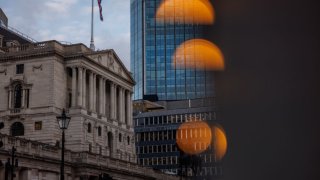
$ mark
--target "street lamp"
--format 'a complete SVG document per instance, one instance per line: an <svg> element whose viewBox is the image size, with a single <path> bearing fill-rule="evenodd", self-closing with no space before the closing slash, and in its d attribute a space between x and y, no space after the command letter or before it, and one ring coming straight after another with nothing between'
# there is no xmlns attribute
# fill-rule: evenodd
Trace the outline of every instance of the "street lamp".
<svg viewBox="0 0 320 180"><path fill-rule="evenodd" d="M62 142L61 157L60 174L60 180L64 180L64 148L65 138L65 134L64 130L68 128L69 123L71 119L70 117L66 115L65 110L64 108L61 115L62 116L58 116L56 117L59 125L59 127L62 131Z"/></svg>

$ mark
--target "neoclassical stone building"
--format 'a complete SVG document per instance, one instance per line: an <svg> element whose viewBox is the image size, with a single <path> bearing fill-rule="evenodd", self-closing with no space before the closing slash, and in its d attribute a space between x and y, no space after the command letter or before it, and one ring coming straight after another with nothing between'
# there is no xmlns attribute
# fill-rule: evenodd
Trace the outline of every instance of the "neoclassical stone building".
<svg viewBox="0 0 320 180"><path fill-rule="evenodd" d="M4 53L0 55L0 98L0 117L6 126L1 132L8 134L53 145L60 142L61 134L55 117L60 114L62 109L66 108L71 118L70 126L66 131L66 148L75 151L87 151L128 160L135 161L134 135L132 123L131 101L133 81L129 73L113 50L109 50L94 52L82 44L68 45L63 45L55 41L50 41L7 48L3 48Z"/></svg>
<svg viewBox="0 0 320 180"><path fill-rule="evenodd" d="M13 44L3 43L5 46L0 47L0 122L4 122L4 128L0 130L2 135L0 139L5 144L0 150L0 160L4 163L6 159L6 155L12 146L17 147L17 153L22 160L19 171L20 178L29 173L28 177L41 179L40 174L46 174L47 179L57 179L59 172L59 160L61 133L56 118L61 113L63 108L67 109L68 115L72 117L66 133L66 148L70 152L67 159L66 173L69 179L96 179L98 172L108 172L112 170L115 179L158 179L168 178L160 174L143 168L138 170L132 167L136 167L135 139L132 118L132 91L134 82L129 72L113 50L93 51L82 44L65 45L55 41L50 41L35 43L21 44L17 41L9 41ZM117 169L111 167L115 162L119 165L133 168ZM31 176L35 171L38 176ZM78 168L79 164L86 170ZM38 159L38 153L42 152ZM32 158L27 154L33 154ZM28 164L26 158L30 160Z"/></svg>

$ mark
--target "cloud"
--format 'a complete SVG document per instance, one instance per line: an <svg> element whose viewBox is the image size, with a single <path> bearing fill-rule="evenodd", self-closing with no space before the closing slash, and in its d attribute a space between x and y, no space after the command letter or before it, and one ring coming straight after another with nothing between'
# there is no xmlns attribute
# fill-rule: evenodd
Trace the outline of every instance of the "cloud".
<svg viewBox="0 0 320 180"><path fill-rule="evenodd" d="M44 5L50 10L58 13L64 13L68 12L68 11L72 5L73 5L78 2L76 1L78 0L51 0L49 1L47 0Z"/></svg>
<svg viewBox="0 0 320 180"><path fill-rule="evenodd" d="M8 16L9 20L9 25L30 36L38 41L43 41L55 39L61 41L65 41L73 43L83 43L88 46L90 45L91 21L91 0L28 0L28 3L24 2L27 0L16 0L4 1L0 0L0 6ZM99 13L96 0L94 0L95 4L94 11L94 28L95 44L98 49L114 49L128 69L130 69L130 0L110 0L102 1L103 14L104 20L102 23L99 19Z"/></svg>

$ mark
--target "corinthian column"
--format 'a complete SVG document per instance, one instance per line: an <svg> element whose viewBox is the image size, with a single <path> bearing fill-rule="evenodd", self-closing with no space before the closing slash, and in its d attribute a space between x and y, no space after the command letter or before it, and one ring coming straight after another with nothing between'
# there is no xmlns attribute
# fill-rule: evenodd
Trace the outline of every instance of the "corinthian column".
<svg viewBox="0 0 320 180"><path fill-rule="evenodd" d="M82 97L83 99L82 95L83 96L82 92L83 88L82 85L83 87L83 71L81 67L78 67L78 97L77 95L78 99L77 97L78 102L78 106L82 106Z"/></svg>
<svg viewBox="0 0 320 180"><path fill-rule="evenodd" d="M128 91L126 91L126 108L127 106L126 111L126 117L125 115L126 120L126 124L129 125L130 123L130 115L129 117L130 113L130 103L131 105L130 96L129 94L131 93Z"/></svg>
<svg viewBox="0 0 320 180"><path fill-rule="evenodd" d="M104 116L106 113L106 79L103 78L102 83L102 112L101 112Z"/></svg>
<svg viewBox="0 0 320 180"><path fill-rule="evenodd" d="M82 85L83 90L82 101L82 105L85 109L86 107L86 95L87 97L86 90L86 86L87 88L86 83L87 85L86 80L86 69L84 69L83 72L83 87Z"/></svg>
<svg viewBox="0 0 320 180"><path fill-rule="evenodd" d="M96 106L96 102L97 104L96 99L97 101L96 94L96 90L97 92L96 87L96 79L97 75L95 73L93 76L93 111L96 112L97 111Z"/></svg>
<svg viewBox="0 0 320 180"><path fill-rule="evenodd" d="M122 110L123 106L123 92L122 94L123 90L121 86L119 89L119 98L118 100L119 104L118 109L119 107L118 112L118 116L119 116L118 118L119 122L123 123L123 117L122 119L123 115L123 108Z"/></svg>
<svg viewBox="0 0 320 180"><path fill-rule="evenodd" d="M114 113L115 109L114 98L115 97L114 86L113 82L110 82L110 111L109 115L110 113L110 118L113 119L115 119Z"/></svg>
<svg viewBox="0 0 320 180"><path fill-rule="evenodd" d="M8 104L8 109L11 109L12 108L11 103L12 105L11 101L12 103L12 91L10 90L8 91L9 95Z"/></svg>
<svg viewBox="0 0 320 180"><path fill-rule="evenodd" d="M93 78L94 80L93 76L93 72L90 72L89 81L89 90L90 88L89 93L89 107L90 111L93 111Z"/></svg>
<svg viewBox="0 0 320 180"><path fill-rule="evenodd" d="M101 76L99 79L99 103L98 101L99 105L99 113L102 114L103 112L103 79Z"/></svg>
<svg viewBox="0 0 320 180"><path fill-rule="evenodd" d="M129 106L128 110L129 108L128 121L130 126L133 126L133 122L132 111L133 106L132 101L132 92L129 91L128 93L129 99Z"/></svg>
<svg viewBox="0 0 320 180"><path fill-rule="evenodd" d="M76 106L76 96L77 98L76 93L76 68L74 67L72 67L72 105L73 107Z"/></svg>

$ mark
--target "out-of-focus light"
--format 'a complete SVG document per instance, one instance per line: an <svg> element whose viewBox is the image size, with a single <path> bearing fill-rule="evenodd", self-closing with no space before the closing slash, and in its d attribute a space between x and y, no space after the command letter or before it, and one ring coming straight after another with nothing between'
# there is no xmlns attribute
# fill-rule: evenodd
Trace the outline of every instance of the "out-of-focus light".
<svg viewBox="0 0 320 180"><path fill-rule="evenodd" d="M212 128L213 147L214 153L217 159L220 160L223 158L226 153L227 149L227 138L225 132L222 128L222 127L218 125L214 125Z"/></svg>
<svg viewBox="0 0 320 180"><path fill-rule="evenodd" d="M180 45L176 50L172 58L174 62L175 68L191 68L204 69L220 71L224 70L224 58L222 53L220 49L214 44L209 41L202 39L193 39L185 42Z"/></svg>
<svg viewBox="0 0 320 180"><path fill-rule="evenodd" d="M210 2L207 0L163 0L156 12L156 19L158 23L167 23L174 24L172 23L183 24L213 24L214 20L214 9Z"/></svg>
<svg viewBox="0 0 320 180"><path fill-rule="evenodd" d="M193 121L189 122L186 122L180 125L177 131L176 136L176 141L178 146L184 153L192 155L201 153L202 152L206 150L211 142L212 138L212 135L210 127L205 122L199 121Z"/></svg>

